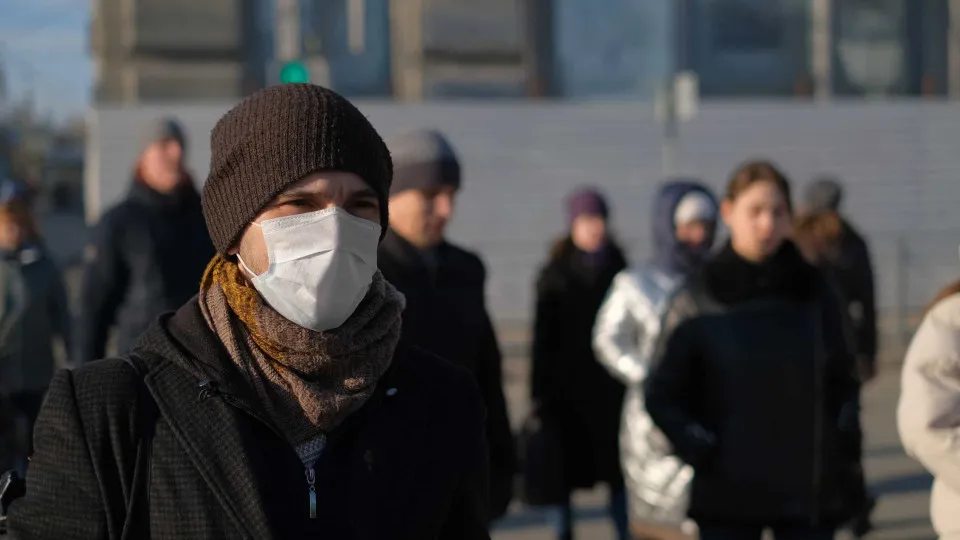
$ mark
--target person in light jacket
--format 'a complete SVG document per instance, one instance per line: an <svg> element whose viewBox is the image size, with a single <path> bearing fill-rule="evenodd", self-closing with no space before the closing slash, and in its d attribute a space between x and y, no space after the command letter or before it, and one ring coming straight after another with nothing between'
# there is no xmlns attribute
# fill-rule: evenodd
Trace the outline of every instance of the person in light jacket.
<svg viewBox="0 0 960 540"><path fill-rule="evenodd" d="M937 296L926 314L908 350L902 372L901 391L897 417L900 436L904 447L910 455L922 463L936 478L931 498L931 516L934 527L941 540L960 540L960 515L956 512L960 504L960 446L957 442L957 435L960 430L960 280L946 288Z"/></svg>
<svg viewBox="0 0 960 540"><path fill-rule="evenodd" d="M619 272L598 315L594 332L594 344L597 359L618 379L627 386L620 431L621 463L627 485L631 530L640 538L686 539L683 527L686 517L689 482L693 471L670 453L662 433L654 427L644 407L642 385L655 343L660 333L660 319L671 294L684 279L698 268L709 252L713 242L718 211L716 199L705 186L693 181L677 180L663 183L655 199L652 228L655 242L655 254L652 260L640 266Z"/></svg>

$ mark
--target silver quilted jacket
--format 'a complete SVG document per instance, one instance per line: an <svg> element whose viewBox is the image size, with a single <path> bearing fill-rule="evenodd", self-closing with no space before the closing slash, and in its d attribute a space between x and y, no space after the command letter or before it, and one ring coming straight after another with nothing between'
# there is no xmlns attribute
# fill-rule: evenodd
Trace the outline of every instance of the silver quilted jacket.
<svg viewBox="0 0 960 540"><path fill-rule="evenodd" d="M659 339L661 320L671 295L684 278L669 275L651 266L638 269L626 270L617 275L598 316L594 331L594 347L597 358L613 375L627 386L620 432L621 458L628 493L631 522L681 527L686 521L690 482L694 471L671 453L669 442L654 424L645 409L642 388L653 352Z"/></svg>

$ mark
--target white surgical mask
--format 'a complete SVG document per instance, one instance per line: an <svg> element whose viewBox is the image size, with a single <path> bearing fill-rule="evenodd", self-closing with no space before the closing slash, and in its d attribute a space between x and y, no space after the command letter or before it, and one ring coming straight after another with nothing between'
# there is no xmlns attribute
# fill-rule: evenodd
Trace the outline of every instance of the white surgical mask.
<svg viewBox="0 0 960 540"><path fill-rule="evenodd" d="M302 327L317 331L324 331L340 327L355 310L367 293L377 266L377 250L380 234L380 226L370 221L357 217L338 207L320 211L266 220L256 225L261 227L269 258L269 266L266 272L251 279L253 285L272 308L289 320ZM254 274L241 259L240 264L253 276Z"/></svg>

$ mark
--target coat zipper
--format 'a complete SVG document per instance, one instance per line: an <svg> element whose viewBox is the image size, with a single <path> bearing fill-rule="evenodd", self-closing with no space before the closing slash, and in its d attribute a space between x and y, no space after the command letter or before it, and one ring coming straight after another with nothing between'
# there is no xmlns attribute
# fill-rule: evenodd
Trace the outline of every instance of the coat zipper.
<svg viewBox="0 0 960 540"><path fill-rule="evenodd" d="M212 380L206 380L200 383L201 390L200 399L204 400L215 395L219 396L228 404L243 411L265 425L281 439L286 439L274 425L274 424L251 407L247 406L241 399L231 394L220 391ZM309 506L309 519L317 519L316 471L314 466L316 462L305 467L305 478L308 486ZM345 428L356 421L356 416L352 416L330 433L324 450L325 454L329 445L341 435ZM378 405L380 400L380 392L376 392L366 406L367 412Z"/></svg>
<svg viewBox="0 0 960 540"><path fill-rule="evenodd" d="M309 515L310 519L316 519L317 515L317 496L315 484L316 482L316 477L313 465L306 467L305 474L309 492Z"/></svg>
<svg viewBox="0 0 960 540"><path fill-rule="evenodd" d="M312 464L305 467L305 476L308 488L309 510L309 519L316 519L317 513L316 471ZM244 405L242 401L228 394L223 393L219 393L225 402L245 412L266 425L280 438L284 438L282 434L268 421L251 408Z"/></svg>

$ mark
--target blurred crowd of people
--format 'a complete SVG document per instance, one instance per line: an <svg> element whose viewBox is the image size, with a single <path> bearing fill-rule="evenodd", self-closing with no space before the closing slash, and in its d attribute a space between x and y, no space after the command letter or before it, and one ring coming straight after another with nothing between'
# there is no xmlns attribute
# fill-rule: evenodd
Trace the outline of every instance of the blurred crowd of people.
<svg viewBox="0 0 960 540"><path fill-rule="evenodd" d="M866 536L876 501L867 488L862 463L861 388L877 374L877 326L873 271L866 242L840 212L843 189L832 177L813 181L797 209L791 182L775 163L751 160L734 170L722 195L690 177L666 180L649 203L654 252L634 265L610 228L612 209L602 192L585 186L566 197L567 231L553 244L537 278L531 341L530 413L516 434L509 424L498 340L485 302L486 270L480 257L445 238L463 179L456 149L439 131L414 131L383 141L361 113L338 94L307 84L275 86L252 95L224 116L211 133L211 170L201 195L185 166L186 135L175 119L159 119L145 128L142 153L133 168L128 198L102 216L86 249L76 317L71 318L61 274L44 250L25 188L9 179L0 185L0 468L26 471L25 497L3 501L11 534L21 538L298 537L313 533L355 538L483 538L516 498L545 510L559 540L574 538L574 491L608 485L610 517L619 539L758 539L769 528L778 539L828 539L843 527ZM957 425L960 286L952 285L931 306L908 354L899 422L907 447L938 476L933 515L945 537L960 527L948 508L960 498L953 440ZM55 342L61 342L72 369L55 373Z"/></svg>

